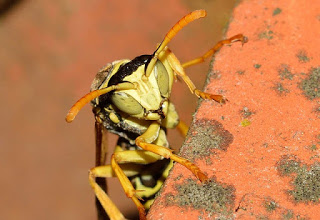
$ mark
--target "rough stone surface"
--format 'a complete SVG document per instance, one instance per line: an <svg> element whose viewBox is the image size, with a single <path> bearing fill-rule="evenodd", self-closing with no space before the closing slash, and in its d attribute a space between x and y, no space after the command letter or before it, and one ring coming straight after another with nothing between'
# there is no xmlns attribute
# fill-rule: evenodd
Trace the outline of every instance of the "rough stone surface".
<svg viewBox="0 0 320 220"><path fill-rule="evenodd" d="M217 121L233 136L233 140L225 151L214 150L210 156L205 155L195 161L210 178L214 178L220 183L234 187L235 200L232 215L221 216L221 211L213 215L205 209L200 210L193 207L181 207L165 203L167 196L180 198L176 185L188 178L194 178L183 166L176 164L167 181L161 195L155 202L149 214L148 219L211 219L215 217L222 219L318 219L320 215L319 193L320 111L319 87L320 83L319 73L320 61L319 47L320 41L320 1L276 1L244 0L235 9L226 37L241 33L249 37L249 42L243 46L237 44L221 49L214 62L206 90L213 93L221 93L230 101L221 106L210 101L202 101L195 116L192 131L203 130L196 121ZM195 153L201 144L200 140L198 145L191 141L197 139L197 133L193 131L187 139L194 143ZM212 206L216 205L213 201Z"/></svg>

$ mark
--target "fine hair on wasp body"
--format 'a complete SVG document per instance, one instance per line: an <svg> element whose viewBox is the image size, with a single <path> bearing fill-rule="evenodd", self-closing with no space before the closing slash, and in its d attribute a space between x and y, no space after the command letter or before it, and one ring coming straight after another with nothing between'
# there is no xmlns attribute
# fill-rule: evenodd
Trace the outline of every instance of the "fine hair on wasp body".
<svg viewBox="0 0 320 220"><path fill-rule="evenodd" d="M91 101L96 122L96 141L97 149L100 153L97 157L104 155L102 135L104 129L119 136L116 148L111 157L111 164L105 165L103 159L99 158L96 166L89 171L89 181L92 188L103 209L111 219L125 219L122 214L97 181L96 178L117 177L127 197L131 198L137 207L140 219L146 219L146 211L152 203L155 195L159 190L174 162L180 163L192 172L201 183L207 181L208 177L198 166L184 158L173 153L167 140L166 130L176 128L185 136L189 128L180 120L173 104L170 100L171 91L174 80L178 75L185 82L192 93L201 98L214 100L219 103L225 103L226 99L221 95L208 94L197 89L185 72L185 68L202 62L207 58L211 56L224 45L239 41L243 44L247 42L247 38L240 34L219 42L202 56L181 64L180 62L167 46L177 33L190 22L206 16L206 10L196 10L183 17L171 28L153 54L138 56L132 60L126 59L114 61L104 66L97 74L91 86L91 91L76 102L71 108L66 118L66 122L72 122L82 107Z"/></svg>

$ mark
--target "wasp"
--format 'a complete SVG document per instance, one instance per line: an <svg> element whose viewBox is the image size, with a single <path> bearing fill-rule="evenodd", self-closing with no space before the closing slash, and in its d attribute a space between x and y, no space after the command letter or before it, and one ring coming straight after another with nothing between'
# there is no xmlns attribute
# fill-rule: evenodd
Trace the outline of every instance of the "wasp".
<svg viewBox="0 0 320 220"><path fill-rule="evenodd" d="M193 21L206 16L206 10L196 10L183 17L168 31L163 40L157 47L153 54L139 56L131 60L127 59L118 60L106 65L98 72L91 86L91 91L76 102L71 108L66 117L66 122L72 122L82 107L91 102L96 122L96 142L101 155L105 154L102 138L104 130L117 134L119 138L116 148L111 157L111 164L104 165L104 159L96 164L100 165L89 170L89 182L97 198L110 219L125 219L122 214L97 181L98 178L117 177L127 197L131 198L137 207L140 219L146 219L146 211L149 207L171 168L174 161L183 165L201 182L206 182L208 177L198 166L184 158L177 155L170 149L166 134L167 130L176 128L185 136L189 128L179 119L178 113L170 100L171 90L175 80L178 76L186 83L192 93L201 98L213 100L219 103L225 103L226 99L221 95L210 94L197 89L185 72L185 68L202 62L216 52L224 45L239 41L243 44L247 42L247 38L241 34L236 35L228 39L219 42L202 56L182 64L167 46L177 33L188 24Z"/></svg>

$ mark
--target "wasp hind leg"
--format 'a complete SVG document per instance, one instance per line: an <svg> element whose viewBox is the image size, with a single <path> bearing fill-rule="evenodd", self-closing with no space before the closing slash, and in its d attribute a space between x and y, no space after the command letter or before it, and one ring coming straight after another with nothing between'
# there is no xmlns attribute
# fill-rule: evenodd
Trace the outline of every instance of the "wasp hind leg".
<svg viewBox="0 0 320 220"><path fill-rule="evenodd" d="M140 220L146 220L146 212L143 204L139 201L140 197L138 196L137 192L128 178L128 176L132 176L136 175L140 172L139 168L134 166L136 164L147 164L152 163L162 158L161 157L151 152L142 150L129 150L127 151L118 151L113 154L111 158L111 165L107 165L103 166L95 167L90 170L89 181L98 199L111 219L119 220L121 219L125 219L121 213L108 196L95 181L95 177L117 177L119 180L127 196L132 199L132 200L138 208ZM131 165L128 166L126 170L126 164Z"/></svg>
<svg viewBox="0 0 320 220"><path fill-rule="evenodd" d="M111 165L104 165L106 166L101 166L92 168L89 172L89 182L94 191L94 192L96 196L103 208L106 212L111 220L124 220L125 218L114 203L112 201L106 193L96 181L96 177L104 177L104 178L108 177L112 177L114 176Z"/></svg>

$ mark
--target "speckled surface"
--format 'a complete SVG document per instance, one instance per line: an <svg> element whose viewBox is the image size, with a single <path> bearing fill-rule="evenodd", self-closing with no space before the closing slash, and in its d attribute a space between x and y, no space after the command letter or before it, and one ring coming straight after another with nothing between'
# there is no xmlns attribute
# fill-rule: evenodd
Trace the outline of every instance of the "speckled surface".
<svg viewBox="0 0 320 220"><path fill-rule="evenodd" d="M194 118L193 126L186 142L186 146L182 148L181 155L189 155L191 142L195 152L200 152L204 145L197 137L202 131L213 132L207 135L213 136L217 129L209 123L198 123L205 121L219 123L231 141L221 150L212 143L211 156L197 157L195 161L207 175L225 188L232 187L231 191L225 190L220 192L224 194L229 193L229 198L234 198L233 202L222 205L217 202L213 202L205 208L196 206L209 199L205 196L199 197L191 204L181 205L182 200L189 200L185 194L182 198L180 188L184 186L190 177L194 182L196 180L182 165L176 165L170 175L160 196L156 201L149 214L148 219L212 219L216 217L223 219L318 219L320 215L319 157L320 149L320 56L319 52L320 36L320 2L310 1L242 1L236 8L226 36L242 33L249 38L249 42L243 46L236 44L222 49L216 58L205 91L222 94L230 101L222 106L207 100L202 102ZM168 197L171 203L167 203ZM192 193L188 195L195 197Z"/></svg>
<svg viewBox="0 0 320 220"><path fill-rule="evenodd" d="M169 46L181 61L187 61L203 53L221 38L223 28L227 23L235 0L196 1L192 0L173 1L169 0L153 1L136 0L96 1L56 0L58 1L23 0L0 17L0 98L2 104L0 110L0 170L2 177L0 184L0 219L12 220L19 219L78 219L96 219L94 196L88 182L88 171L94 164L94 120L90 106L86 106L80 113L72 124L66 124L65 119L66 113L75 101L88 92L92 81L97 71L107 63L115 60L127 58L131 59L142 54L151 54L169 29L183 16L196 9L206 9L208 13L207 17L191 24L178 34ZM182 119L190 123L192 114L196 108L197 98L190 94L186 84L175 83L172 99ZM116 203L127 218L134 219L137 211L131 200L126 197L118 181L114 178L110 182L109 192ZM202 88L209 66L209 59L206 63L189 69L188 73L198 87ZM171 132L169 136L170 143L177 149L183 140L177 133ZM110 152L115 144L115 137L109 136Z"/></svg>

